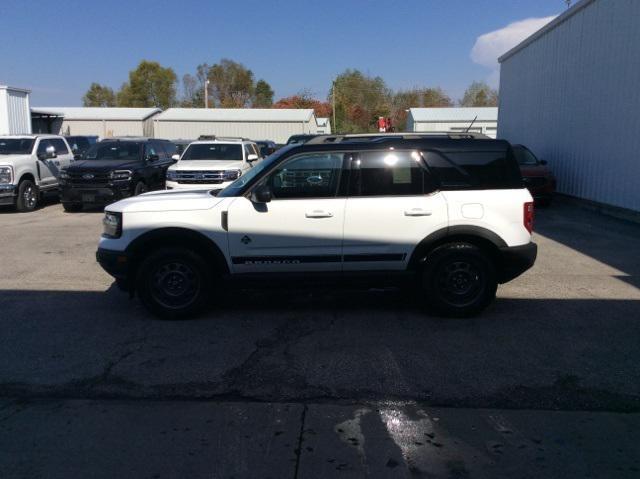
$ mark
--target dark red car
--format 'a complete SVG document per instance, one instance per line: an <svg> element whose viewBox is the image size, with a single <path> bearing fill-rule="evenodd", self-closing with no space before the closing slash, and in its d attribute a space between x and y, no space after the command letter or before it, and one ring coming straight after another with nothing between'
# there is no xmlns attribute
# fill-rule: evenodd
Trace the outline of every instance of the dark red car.
<svg viewBox="0 0 640 479"><path fill-rule="evenodd" d="M556 189L556 179L547 165L546 160L539 160L529 149L522 145L513 145L514 154L520 167L524 183L536 202L543 206L550 204Z"/></svg>

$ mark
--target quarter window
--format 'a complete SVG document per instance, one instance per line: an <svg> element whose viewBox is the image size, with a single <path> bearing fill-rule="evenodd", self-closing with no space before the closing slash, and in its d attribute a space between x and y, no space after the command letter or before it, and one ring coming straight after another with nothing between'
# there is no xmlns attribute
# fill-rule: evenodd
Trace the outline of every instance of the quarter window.
<svg viewBox="0 0 640 479"><path fill-rule="evenodd" d="M316 198L335 197L339 183L342 168L344 153L323 153L307 154L295 157L285 163L269 174L263 183L270 186L274 198L290 199L297 198Z"/></svg>
<svg viewBox="0 0 640 479"><path fill-rule="evenodd" d="M420 195L434 191L435 187L431 177L422 163L422 156L417 152L413 152L386 150L387 151L365 152L360 153L358 157L351 162L350 196L385 196Z"/></svg>

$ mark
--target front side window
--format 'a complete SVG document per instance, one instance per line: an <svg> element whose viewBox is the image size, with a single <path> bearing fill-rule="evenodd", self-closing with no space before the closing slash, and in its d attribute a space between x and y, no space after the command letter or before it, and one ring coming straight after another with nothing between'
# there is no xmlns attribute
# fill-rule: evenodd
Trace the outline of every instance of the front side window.
<svg viewBox="0 0 640 479"><path fill-rule="evenodd" d="M69 151L63 140L58 138L55 138L50 140L50 141L54 148L56 153L56 155L65 155L69 154Z"/></svg>
<svg viewBox="0 0 640 479"><path fill-rule="evenodd" d="M327 152L329 153L310 153L294 157L278 167L265 178L262 183L267 185L271 188L273 197L277 199L312 198L327 198L336 196L343 165L344 153Z"/></svg>
<svg viewBox="0 0 640 479"><path fill-rule="evenodd" d="M90 160L108 160L131 161L139 160L140 144L131 142L101 142L92 146L84 155L83 159Z"/></svg>
<svg viewBox="0 0 640 479"><path fill-rule="evenodd" d="M49 140L43 139L38 143L37 154L38 156L45 155L47 147L52 146Z"/></svg>
<svg viewBox="0 0 640 479"><path fill-rule="evenodd" d="M387 151L362 152L351 163L351 170L349 192L350 196L387 196L420 195L434 191L435 187L431 177L422 162L422 156L417 152L386 150Z"/></svg>
<svg viewBox="0 0 640 479"><path fill-rule="evenodd" d="M191 144L184 153L181 161L200 160L231 161L241 161L243 160L241 144L232 144L213 143L209 144Z"/></svg>

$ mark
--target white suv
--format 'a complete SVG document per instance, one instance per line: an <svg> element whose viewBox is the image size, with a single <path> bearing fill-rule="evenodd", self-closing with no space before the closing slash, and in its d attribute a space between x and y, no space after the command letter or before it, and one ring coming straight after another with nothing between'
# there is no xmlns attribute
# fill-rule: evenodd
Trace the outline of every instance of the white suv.
<svg viewBox="0 0 640 479"><path fill-rule="evenodd" d="M170 190L175 189L200 189L207 188L220 191L251 169L254 164L260 159L259 150L255 143L244 139L217 138L213 140L194 141L186 148L178 162L169 168L166 175L166 188Z"/></svg>
<svg viewBox="0 0 640 479"><path fill-rule="evenodd" d="M35 210L43 194L50 192L57 193L59 186L58 179L60 170L68 166L75 158L64 137L55 135L14 135L12 136L0 136L0 205L15 205L18 211L24 212Z"/></svg>
<svg viewBox="0 0 640 479"><path fill-rule="evenodd" d="M300 286L321 278L363 280L372 286L381 281L416 286L434 311L444 315L465 316L480 312L494 299L498 283L509 281L533 266L538 248L531 241L533 218L533 200L523 183L509 142L468 137L408 135L320 136L306 143L284 147L246 173L219 194L206 191L190 192L155 192L107 206L97 259L106 271L116 278L119 286L140 298L151 311L165 317L186 317L199 311L214 293L233 283L246 287L251 279L259 278L258 287L271 285L276 277Z"/></svg>

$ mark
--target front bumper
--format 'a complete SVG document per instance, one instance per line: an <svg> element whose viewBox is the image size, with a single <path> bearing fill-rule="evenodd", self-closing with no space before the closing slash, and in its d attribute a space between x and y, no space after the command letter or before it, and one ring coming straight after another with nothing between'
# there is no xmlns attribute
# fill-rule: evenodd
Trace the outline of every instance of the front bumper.
<svg viewBox="0 0 640 479"><path fill-rule="evenodd" d="M17 190L16 186L12 184L7 184L5 185L0 185L0 205L10 205L14 204L16 200Z"/></svg>
<svg viewBox="0 0 640 479"><path fill-rule="evenodd" d="M221 183L181 183L174 181L166 180L166 190L214 190L218 191L224 189L234 181L230 181Z"/></svg>
<svg viewBox="0 0 640 479"><path fill-rule="evenodd" d="M127 280L130 268L129 267L130 259L125 252L109 250L102 248L98 248L96 255L96 260L106 272L118 280Z"/></svg>
<svg viewBox="0 0 640 479"><path fill-rule="evenodd" d="M519 276L532 267L535 262L537 255L537 245L532 242L524 245L511 247L499 248L499 264L498 279L499 283L505 283Z"/></svg>
<svg viewBox="0 0 640 479"><path fill-rule="evenodd" d="M132 186L128 183L121 185L112 184L96 186L86 186L62 185L60 189L60 195L62 203L100 204L101 205L107 204L132 196Z"/></svg>

